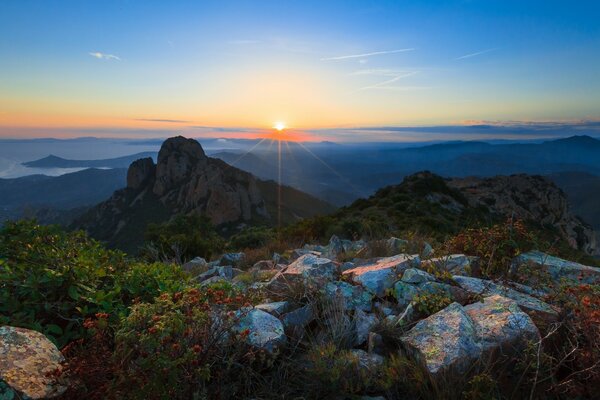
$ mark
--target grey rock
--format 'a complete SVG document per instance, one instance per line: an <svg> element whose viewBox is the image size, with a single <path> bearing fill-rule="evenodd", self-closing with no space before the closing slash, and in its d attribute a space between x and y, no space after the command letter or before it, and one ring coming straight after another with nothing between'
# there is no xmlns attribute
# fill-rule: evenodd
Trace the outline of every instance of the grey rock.
<svg viewBox="0 0 600 400"><path fill-rule="evenodd" d="M434 276L422 270L414 268L408 268L404 273L402 277L402 281L407 283L414 284L418 284L426 282L432 282L436 280Z"/></svg>
<svg viewBox="0 0 600 400"><path fill-rule="evenodd" d="M354 282L363 286L369 291L377 296L382 297L385 295L387 290L391 288L398 279L398 275L408 268L415 267L420 264L420 258L416 255L411 256L404 254L400 254L392 257L380 258L373 261L367 262L352 269L344 271L343 274L349 276Z"/></svg>
<svg viewBox="0 0 600 400"><path fill-rule="evenodd" d="M247 343L253 346L267 351L273 353L286 344L287 341L282 322L277 318L266 312L258 309L254 309L247 312L241 312L242 316L234 329L241 333L247 329L249 333L246 339Z"/></svg>
<svg viewBox="0 0 600 400"><path fill-rule="evenodd" d="M303 329L314 320L314 313L313 309L310 305L306 305L293 311L287 313L283 315L282 320L285 329L297 333Z"/></svg>
<svg viewBox="0 0 600 400"><path fill-rule="evenodd" d="M264 303L255 306L255 308L269 313L270 314L276 317L281 317L284 313L288 312L291 307L288 301L281 301L279 302Z"/></svg>
<svg viewBox="0 0 600 400"><path fill-rule="evenodd" d="M510 271L512 275L516 275L522 267L529 266L541 270L549 274L554 281L558 283L563 279L576 283L596 284L600 282L600 268L593 267L566 260L537 251L532 251L518 256L513 260Z"/></svg>
<svg viewBox="0 0 600 400"><path fill-rule="evenodd" d="M219 264L223 266L227 265L230 266L238 266L242 265L245 260L245 255L242 251L237 253L227 253L222 255L220 259Z"/></svg>
<svg viewBox="0 0 600 400"><path fill-rule="evenodd" d="M428 266L430 265L437 270L443 271L447 271L454 275L472 276L479 274L479 258L477 257L468 256L461 254L454 254L423 261L424 266Z"/></svg>
<svg viewBox="0 0 600 400"><path fill-rule="evenodd" d="M355 334L355 338L354 345L359 346L367 341L370 330L378 323L378 319L375 315L370 313L366 313L361 310L356 310L354 314Z"/></svg>
<svg viewBox="0 0 600 400"><path fill-rule="evenodd" d="M182 265L182 269L187 272L190 273L200 273L205 272L208 268L208 264L204 258L200 257L196 257Z"/></svg>
<svg viewBox="0 0 600 400"><path fill-rule="evenodd" d="M354 310L359 309L365 311L370 311L372 307L372 299L373 295L365 290L361 286L357 286L341 281L334 281L326 284L324 291L329 298L340 298L345 310Z"/></svg>

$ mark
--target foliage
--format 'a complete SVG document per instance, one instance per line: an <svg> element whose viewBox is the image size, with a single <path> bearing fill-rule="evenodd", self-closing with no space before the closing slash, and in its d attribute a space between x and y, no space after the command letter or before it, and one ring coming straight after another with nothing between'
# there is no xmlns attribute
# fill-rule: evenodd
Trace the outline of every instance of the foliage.
<svg viewBox="0 0 600 400"><path fill-rule="evenodd" d="M233 249L253 249L265 246L270 242L274 240L276 236L274 231L272 228L264 227L249 227L234 235L230 239L228 246Z"/></svg>
<svg viewBox="0 0 600 400"><path fill-rule="evenodd" d="M430 292L422 292L414 296L412 301L416 310L421 314L427 316L434 314L443 309L452 303L452 300L446 292L442 290L438 291Z"/></svg>
<svg viewBox="0 0 600 400"><path fill-rule="evenodd" d="M446 242L445 246L449 253L459 253L472 255L480 257L481 267L481 273L486 277L502 277L506 276L511 262L513 258L523 252L528 251L535 247L535 238L522 221L509 219L506 222L488 227L467 229L452 238Z"/></svg>
<svg viewBox="0 0 600 400"><path fill-rule="evenodd" d="M114 323L126 313L128 305L136 299L149 301L162 291L176 290L185 283L184 274L173 266L158 264L145 265L132 262L122 253L104 249L101 244L88 238L81 232L66 233L55 226L40 226L32 221L7 222L0 232L0 323L29 328L41 331L61 346L84 335L83 320L98 313L108 313Z"/></svg>
<svg viewBox="0 0 600 400"><path fill-rule="evenodd" d="M180 264L197 256L209 259L224 249L225 241L217 232L207 216L195 214L179 215L169 222L157 224L150 224L147 228L145 235L146 246L142 250L141 255L146 259L153 260L174 261Z"/></svg>
<svg viewBox="0 0 600 400"><path fill-rule="evenodd" d="M247 298L228 284L222 287L199 290L194 288L171 294L165 293L158 297L154 303L144 303L136 304L115 335L116 348L115 355L119 364L123 366L119 379L122 384L119 388L126 398L150 398L186 399L203 394L213 398L238 388L232 386L226 387L225 383L240 373L240 368L247 368L259 357L258 353L245 345L244 339L248 331L237 332L234 328L235 324L243 314L234 311L249 305Z"/></svg>

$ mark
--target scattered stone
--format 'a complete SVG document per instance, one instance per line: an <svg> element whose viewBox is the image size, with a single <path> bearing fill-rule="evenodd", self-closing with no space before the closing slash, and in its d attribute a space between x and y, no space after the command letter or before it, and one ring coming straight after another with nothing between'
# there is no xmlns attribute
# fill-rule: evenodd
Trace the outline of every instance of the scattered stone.
<svg viewBox="0 0 600 400"><path fill-rule="evenodd" d="M384 343L383 338L380 334L373 332L369 332L367 343L368 352L371 354L386 355L386 348Z"/></svg>
<svg viewBox="0 0 600 400"><path fill-rule="evenodd" d="M253 346L267 351L273 353L286 344L286 336L284 332L284 328L282 323L279 319L268 313L259 309L252 309L243 316L235 327L236 331L241 332L248 330L249 333L246 339L247 343Z"/></svg>
<svg viewBox="0 0 600 400"><path fill-rule="evenodd" d="M327 281L335 278L338 272L337 265L332 261L330 259L318 257L312 254L306 254L295 261L286 268L282 273L288 278L301 277L305 279L316 279L320 281L323 280Z"/></svg>
<svg viewBox="0 0 600 400"><path fill-rule="evenodd" d="M449 256L434 258L427 260L423 260L424 267L431 266L436 270L447 271L454 275L470 276L479 275L479 257L469 256L461 254L454 254Z"/></svg>
<svg viewBox="0 0 600 400"><path fill-rule="evenodd" d="M424 241L423 247L421 251L421 256L424 258L429 258L434 254L434 250L432 246L429 243L425 242Z"/></svg>
<svg viewBox="0 0 600 400"><path fill-rule="evenodd" d="M1 326L0 331L0 381L3 381L19 395L15 399L25 397L33 399L50 399L61 395L67 388L56 381L52 373L61 367L61 363L65 360L55 345L41 333L27 329L7 326Z"/></svg>
<svg viewBox="0 0 600 400"><path fill-rule="evenodd" d="M419 292L416 286L402 281L397 281L394 286L394 295L400 307L406 307Z"/></svg>
<svg viewBox="0 0 600 400"><path fill-rule="evenodd" d="M306 305L302 307L290 312L286 313L282 318L283 325L285 329L293 333L296 335L314 320L314 314L313 309L310 305Z"/></svg>
<svg viewBox="0 0 600 400"><path fill-rule="evenodd" d="M368 353L366 351L359 349L354 349L350 352L357 357L360 367L364 369L373 370L380 366L384 363L384 358L378 354Z"/></svg>

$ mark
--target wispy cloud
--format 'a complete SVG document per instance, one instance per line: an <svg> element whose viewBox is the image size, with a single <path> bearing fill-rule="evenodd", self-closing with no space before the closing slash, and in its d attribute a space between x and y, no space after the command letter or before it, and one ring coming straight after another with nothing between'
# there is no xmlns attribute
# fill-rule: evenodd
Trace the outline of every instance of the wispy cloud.
<svg viewBox="0 0 600 400"><path fill-rule="evenodd" d="M472 53L468 54L455 58L455 60L459 60L471 58L476 56L481 55L497 50L497 48L492 48L488 49Z"/></svg>
<svg viewBox="0 0 600 400"><path fill-rule="evenodd" d="M348 55L331 57L321 58L321 61L340 61L359 58L360 59L364 59L368 57L380 55L392 54L411 51L416 50L413 48L407 48L403 49L400 49L374 52L359 54Z"/></svg>
<svg viewBox="0 0 600 400"><path fill-rule="evenodd" d="M163 119L145 118L136 118L135 121L148 122L152 122L171 123L190 123L191 121L182 120L170 119Z"/></svg>
<svg viewBox="0 0 600 400"><path fill-rule="evenodd" d="M100 52L88 52L89 55L98 59L107 60L112 60L121 61L121 58L117 56L112 54L108 54Z"/></svg>
<svg viewBox="0 0 600 400"><path fill-rule="evenodd" d="M429 89L429 87L421 86L400 86L393 84L405 78L407 78L416 75L419 71L405 71L390 69L368 69L356 71L350 75L356 76L365 75L385 77L390 78L368 86L361 87L358 91L377 89L402 91L417 90Z"/></svg>
<svg viewBox="0 0 600 400"><path fill-rule="evenodd" d="M227 43L234 45L242 45L257 44L261 42L259 40L245 39L241 39L237 40L231 40Z"/></svg>

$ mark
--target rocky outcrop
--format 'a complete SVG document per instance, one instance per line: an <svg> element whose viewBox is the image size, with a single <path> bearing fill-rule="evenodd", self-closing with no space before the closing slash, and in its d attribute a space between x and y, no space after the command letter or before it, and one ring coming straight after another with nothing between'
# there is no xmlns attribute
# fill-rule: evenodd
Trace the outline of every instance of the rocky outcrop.
<svg viewBox="0 0 600 400"><path fill-rule="evenodd" d="M585 223L571 212L567 197L553 182L541 176L520 174L508 176L498 176L490 178L478 178L472 177L451 179L447 181L448 186L459 190L468 200L470 207L488 207L492 212L503 215L537 222L541 225L551 226L557 229L565 240L574 248L581 250L589 254L599 254L600 248L597 236L592 227Z"/></svg>
<svg viewBox="0 0 600 400"><path fill-rule="evenodd" d="M26 329L7 326L2 326L0 330L0 381L4 381L13 391L12 395L6 393L4 398L11 398L49 399L61 395L67 388L56 380L56 376L61 376L54 373L59 370L64 359L62 355L55 345L41 333Z"/></svg>
<svg viewBox="0 0 600 400"><path fill-rule="evenodd" d="M511 275L515 276L520 272L524 272L527 276L526 268L532 268L546 273L556 282L563 280L568 281L565 283L579 283L596 284L600 283L600 268L591 267L556 257L537 251L533 251L519 255L514 259L511 268Z"/></svg>
<svg viewBox="0 0 600 400"><path fill-rule="evenodd" d="M127 187L134 190L138 190L144 186L149 184L155 180L156 168L152 158L145 158L134 161L131 165L128 170L127 175Z"/></svg>

